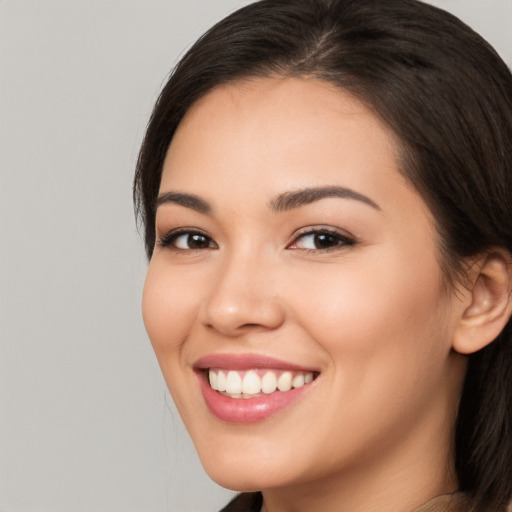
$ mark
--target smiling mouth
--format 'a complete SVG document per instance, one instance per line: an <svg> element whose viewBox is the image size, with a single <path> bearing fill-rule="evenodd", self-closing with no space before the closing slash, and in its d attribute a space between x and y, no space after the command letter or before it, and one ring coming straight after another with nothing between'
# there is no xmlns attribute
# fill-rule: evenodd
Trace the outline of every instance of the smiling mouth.
<svg viewBox="0 0 512 512"><path fill-rule="evenodd" d="M207 379L211 388L224 396L236 399L247 399L260 397L276 393L281 393L305 386L310 383L318 376L318 372L304 371L288 371L268 369L237 370L217 369L209 368L207 371Z"/></svg>

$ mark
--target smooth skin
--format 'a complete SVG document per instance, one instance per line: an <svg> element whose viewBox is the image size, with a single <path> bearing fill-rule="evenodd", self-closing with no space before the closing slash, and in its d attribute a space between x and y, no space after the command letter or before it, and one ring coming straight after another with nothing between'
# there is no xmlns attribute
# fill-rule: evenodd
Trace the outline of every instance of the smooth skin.
<svg viewBox="0 0 512 512"><path fill-rule="evenodd" d="M500 251L473 262L467 281L455 292L448 287L440 263L437 235L429 208L399 171L398 142L383 122L352 96L318 79L262 78L217 87L193 105L178 128L165 158L160 193L170 198L157 208L157 241L145 284L143 307L145 325L168 386L208 474L221 485L237 490L263 490L267 512L332 512L409 511L436 496L457 490L452 451L453 426L466 365L465 353L471 353L493 340L510 314L508 268ZM262 354L319 371L318 377L299 401L264 421L242 425L219 420L206 407L194 366L198 359L209 354ZM290 193L312 189L319 193L280 208ZM322 191L335 186L350 193L322 195ZM193 201L173 200L173 193L184 194Z"/></svg>

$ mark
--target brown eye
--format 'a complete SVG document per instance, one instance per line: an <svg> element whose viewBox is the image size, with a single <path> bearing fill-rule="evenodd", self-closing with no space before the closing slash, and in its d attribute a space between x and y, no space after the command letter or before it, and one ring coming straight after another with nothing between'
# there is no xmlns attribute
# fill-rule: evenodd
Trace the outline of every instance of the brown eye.
<svg viewBox="0 0 512 512"><path fill-rule="evenodd" d="M199 232L183 231L178 231L180 232L171 233L165 237L159 242L162 247L170 247L177 250L198 250L216 248L217 246L211 238L204 234Z"/></svg>
<svg viewBox="0 0 512 512"><path fill-rule="evenodd" d="M175 242L176 247L183 249L202 249L210 247L210 240L206 236L198 234L188 234L177 238Z"/></svg>
<svg viewBox="0 0 512 512"><path fill-rule="evenodd" d="M314 231L312 232L305 233L296 238L296 239L289 248L293 249L316 250L327 250L344 247L345 246L354 245L355 241L352 239L339 233L327 231Z"/></svg>

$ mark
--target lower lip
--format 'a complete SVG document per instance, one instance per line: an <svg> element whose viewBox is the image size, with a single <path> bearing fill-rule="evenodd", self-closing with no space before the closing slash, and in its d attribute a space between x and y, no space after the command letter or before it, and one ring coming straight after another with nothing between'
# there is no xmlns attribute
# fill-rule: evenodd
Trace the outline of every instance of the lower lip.
<svg viewBox="0 0 512 512"><path fill-rule="evenodd" d="M203 372L200 376L201 390L206 404L211 412L218 418L226 422L237 423L253 423L264 420L297 402L312 384L307 384L301 387L284 392L277 391L263 396L246 399L236 399L225 396L214 390L210 386L207 382Z"/></svg>

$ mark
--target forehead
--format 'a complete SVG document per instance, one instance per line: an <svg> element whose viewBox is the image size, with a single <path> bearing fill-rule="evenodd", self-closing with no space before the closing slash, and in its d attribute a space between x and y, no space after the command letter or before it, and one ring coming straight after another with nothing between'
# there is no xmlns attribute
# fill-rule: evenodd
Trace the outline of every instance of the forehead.
<svg viewBox="0 0 512 512"><path fill-rule="evenodd" d="M375 177L382 176L386 170L397 171L398 144L393 134L381 120L353 96L326 82L316 79L263 78L218 86L199 100L191 107L178 127L165 159L162 187L170 180L177 186L182 181L196 181L200 175L205 179L214 179L215 173L222 172L224 179L229 168L235 173L230 177L236 180L252 176L258 181L271 172L277 181L279 175L288 184L311 185L328 180L340 180L340 170L351 171L345 178L357 185L358 178L365 179L365 171L375 170Z"/></svg>

